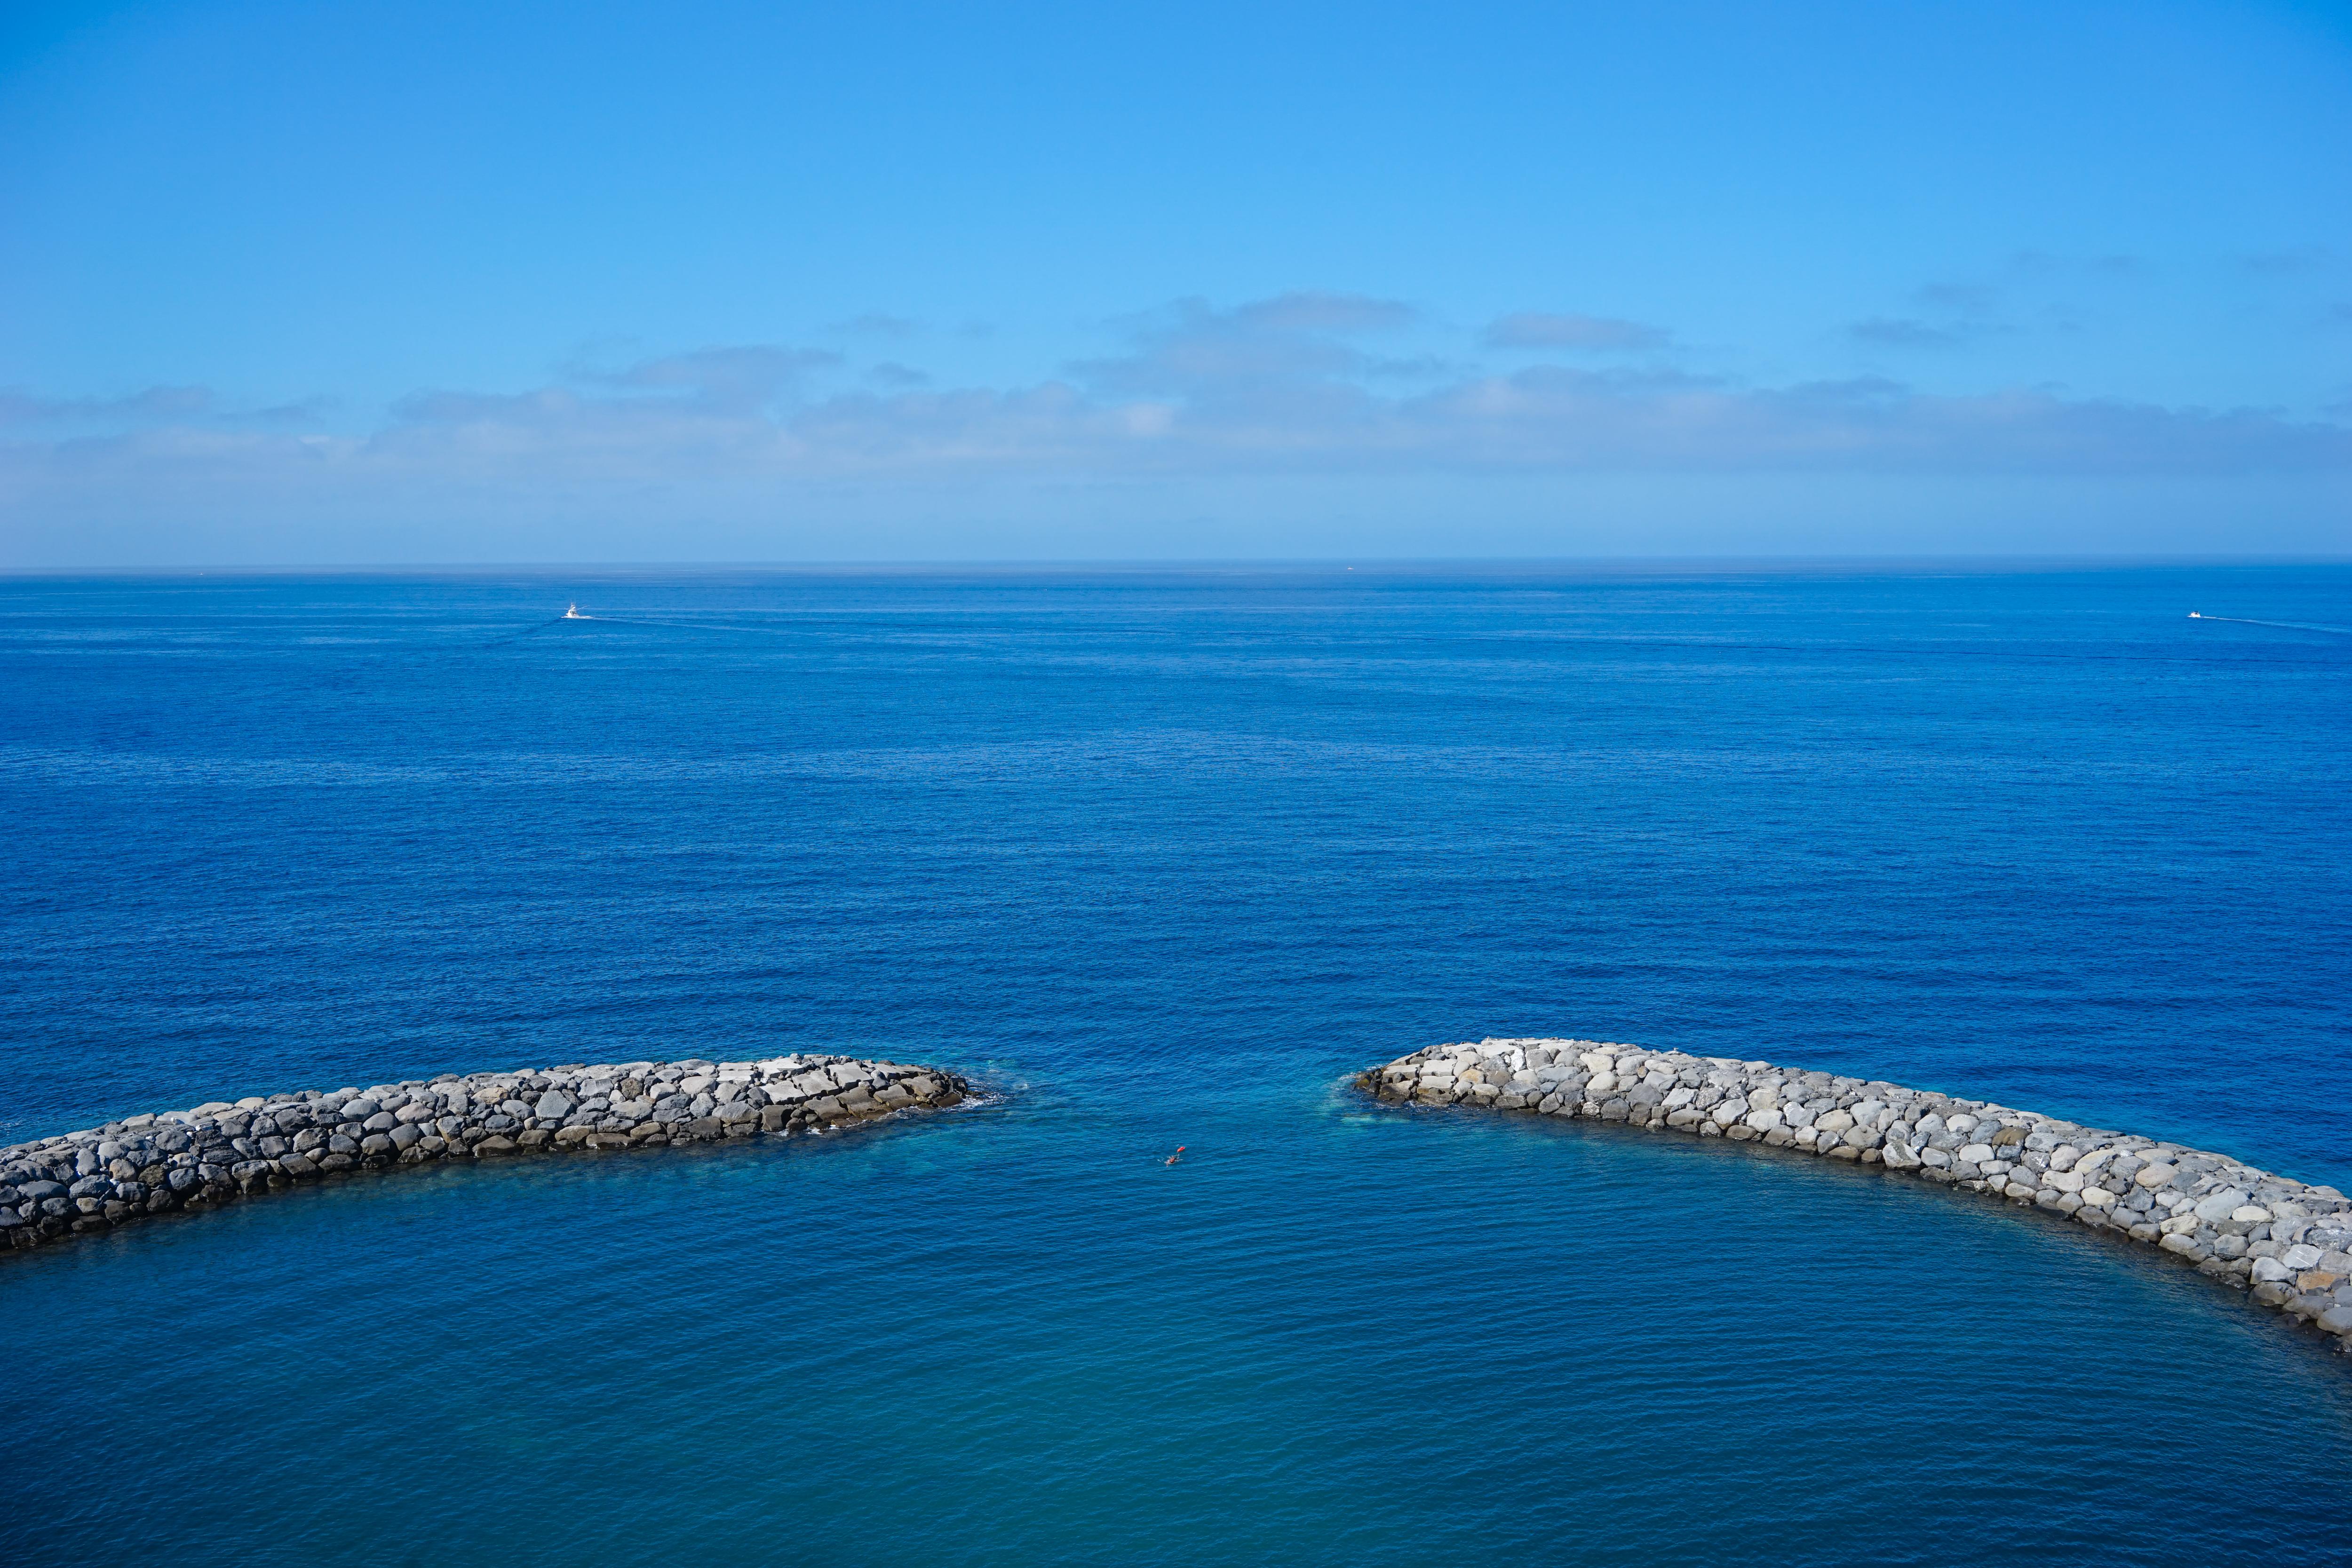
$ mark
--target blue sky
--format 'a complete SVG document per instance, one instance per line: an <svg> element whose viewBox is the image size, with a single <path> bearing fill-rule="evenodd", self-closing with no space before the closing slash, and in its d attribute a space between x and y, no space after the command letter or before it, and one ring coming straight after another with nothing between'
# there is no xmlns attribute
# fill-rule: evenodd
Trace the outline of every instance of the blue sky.
<svg viewBox="0 0 2352 1568"><path fill-rule="evenodd" d="M0 565L419 561L2049 552L2347 553L2352 539L2352 7L2286 4L1022 6L181 3L47 6L35 0L0 29Z"/></svg>

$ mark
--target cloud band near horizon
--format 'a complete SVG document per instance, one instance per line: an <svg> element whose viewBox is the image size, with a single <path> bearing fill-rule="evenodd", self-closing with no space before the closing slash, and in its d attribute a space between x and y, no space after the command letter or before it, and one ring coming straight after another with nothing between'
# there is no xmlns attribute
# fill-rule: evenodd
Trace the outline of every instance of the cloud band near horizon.
<svg viewBox="0 0 2352 1568"><path fill-rule="evenodd" d="M0 400L0 489L18 520L140 508L163 520L195 494L215 506L247 496L257 510L296 504L326 523L348 502L395 489L426 509L479 507L509 493L613 491L653 509L817 483L933 485L980 477L1055 481L1292 476L1827 473L1892 475L2209 476L2352 473L2352 426L2265 410L2180 407L2033 389L1950 395L1879 378L1759 386L1677 368L1665 359L1666 331L1600 318L1518 312L1489 325L1483 341L1534 353L1536 362L1500 371L1436 360L1384 358L1363 345L1413 321L1407 306L1346 296L1297 293L1223 310L1187 302L1132 322L1124 352L1023 385L937 390L892 382L883 390L812 390L844 363L833 350L750 343L662 356L606 372L579 366L521 394L430 391L404 400L363 433L302 431L299 405L236 416L201 388L172 387L110 400ZM1598 353L1619 363L1569 363Z"/></svg>

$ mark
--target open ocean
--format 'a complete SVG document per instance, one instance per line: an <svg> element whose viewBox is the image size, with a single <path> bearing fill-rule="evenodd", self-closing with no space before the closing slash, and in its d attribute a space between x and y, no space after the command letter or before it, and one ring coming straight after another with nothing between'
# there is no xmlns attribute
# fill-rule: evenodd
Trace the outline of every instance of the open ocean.
<svg viewBox="0 0 2352 1568"><path fill-rule="evenodd" d="M2352 1358L2165 1258L2052 1218L1790 1152L1532 1118L1375 1109L1344 1087L1351 1072L1428 1043L1492 1035L1572 1035L1834 1069L2180 1140L2352 1189L2352 566L2007 570L1970 567L507 572L0 579L0 1142L236 1095L560 1062L838 1050L953 1067L1003 1098L837 1139L575 1157L347 1181L0 1259L0 1561L14 1564L881 1563L2343 1562L2352 1496Z"/></svg>

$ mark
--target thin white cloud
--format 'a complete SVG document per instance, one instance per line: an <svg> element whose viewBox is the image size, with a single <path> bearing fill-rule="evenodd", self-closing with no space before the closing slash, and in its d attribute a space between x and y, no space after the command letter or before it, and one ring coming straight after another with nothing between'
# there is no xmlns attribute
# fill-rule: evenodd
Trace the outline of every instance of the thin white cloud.
<svg viewBox="0 0 2352 1568"><path fill-rule="evenodd" d="M125 396L108 398L45 398L19 391L0 392L0 424L107 423L154 421L199 416L212 411L216 398L211 389L198 385L155 385Z"/></svg>
<svg viewBox="0 0 2352 1568"><path fill-rule="evenodd" d="M2284 276L2313 274L2334 269L2338 258L2329 247L2315 244L2304 244L2242 255L2238 264L2246 271L2259 275Z"/></svg>
<svg viewBox="0 0 2352 1568"><path fill-rule="evenodd" d="M1908 349L1954 347L1964 340L1961 332L1911 318L1872 317L1851 324L1847 334L1856 341L1872 346Z"/></svg>
<svg viewBox="0 0 2352 1568"><path fill-rule="evenodd" d="M576 366L572 378L584 384L625 390L669 395L714 410L753 409L800 385L810 374L839 366L843 356L831 351L757 344L711 348L642 360L616 371L604 372Z"/></svg>
<svg viewBox="0 0 2352 1568"><path fill-rule="evenodd" d="M1927 309L1962 316L1979 317L1991 313L1999 300L1999 291L1990 285L1946 281L1930 283L1916 290L1914 297L1917 303Z"/></svg>
<svg viewBox="0 0 2352 1568"><path fill-rule="evenodd" d="M881 312L868 312L835 324L833 330L845 334L890 338L905 338L915 334L919 329L919 324L912 319Z"/></svg>
<svg viewBox="0 0 2352 1568"><path fill-rule="evenodd" d="M1665 347L1671 336L1662 329L1623 320L1577 314L1523 311L1499 317L1486 329L1485 342L1491 348L1604 353L1649 350Z"/></svg>
<svg viewBox="0 0 2352 1568"><path fill-rule="evenodd" d="M1848 324L1845 335L1854 342L1873 349L1946 350L2015 330L1997 316L2002 294L1995 287L1981 283L1938 280L1914 289L1909 300L1919 314L1872 316ZM2013 262L2020 270L2047 269L2057 265L2053 260L2027 254Z"/></svg>
<svg viewBox="0 0 2352 1568"><path fill-rule="evenodd" d="M2038 390L1941 395L1882 378L1762 386L1665 369L1612 371L1541 362L1506 374L1446 374L1400 382L1348 339L1414 324L1404 307L1342 296L1295 295L1223 311L1189 301L1131 324L1125 352L1030 385L944 389L902 384L812 395L805 378L835 363L816 352L755 344L663 356L515 394L435 391L408 399L373 434L301 434L198 418L163 419L94 435L0 440L0 501L16 515L168 515L196 503L327 519L398 501L421 515L457 514L509 499L751 515L807 486L952 486L972 481L1213 480L1248 476L1318 477L1738 474L2200 476L2352 472L2352 427L2262 409L2185 408Z"/></svg>
<svg viewBox="0 0 2352 1568"><path fill-rule="evenodd" d="M283 404L255 409L247 417L258 422L280 425L315 424L339 407L341 399L322 395L315 395Z"/></svg>
<svg viewBox="0 0 2352 1568"><path fill-rule="evenodd" d="M366 437L308 438L180 426L47 445L20 441L5 448L12 469L164 471L190 463L257 476L285 461L331 459L351 474L458 482L690 484L701 479L919 480L1008 472L1044 478L1268 473L1755 471L2176 473L2352 468L2352 430L2260 410L2198 410L2032 391L1941 396L1877 378L1759 388L1676 373L1617 374L1545 364L1396 396L1321 375L1255 382L1246 395L1149 397L1055 381L1023 388L837 394L774 412L548 389L508 396L438 393L410 400L392 424Z"/></svg>
<svg viewBox="0 0 2352 1568"><path fill-rule="evenodd" d="M1418 318L1418 311L1404 302L1351 294L1318 291L1295 291L1235 308L1221 319L1243 332L1344 334L1385 331L1410 325ZM1199 310L1205 320L1218 320L1216 311Z"/></svg>
<svg viewBox="0 0 2352 1568"><path fill-rule="evenodd" d="M1349 339L1399 329L1414 323L1418 313L1402 302L1338 293L1294 292L1223 310L1192 299L1128 321L1129 349L1122 354L1076 363L1067 368L1078 381L1106 393L1179 395L1208 403L1246 402L1276 390L1290 394L1317 382L1334 382L1378 372L1387 363L1355 346Z"/></svg>
<svg viewBox="0 0 2352 1568"><path fill-rule="evenodd" d="M2011 272L2032 279L2079 274L2099 279L2110 279L2147 275L2152 268L2147 258L2126 253L2105 253L2083 257L2053 253L2038 249L2023 249L2011 253L2006 264Z"/></svg>

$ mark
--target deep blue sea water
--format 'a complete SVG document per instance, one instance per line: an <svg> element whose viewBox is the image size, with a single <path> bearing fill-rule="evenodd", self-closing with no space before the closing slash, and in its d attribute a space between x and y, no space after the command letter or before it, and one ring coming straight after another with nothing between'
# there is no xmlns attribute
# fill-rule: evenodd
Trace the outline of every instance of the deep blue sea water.
<svg viewBox="0 0 2352 1568"><path fill-rule="evenodd" d="M1373 1110L1341 1087L1348 1073L1429 1042L1497 1034L1583 1035L1880 1076L2201 1143L2312 1181L2352 1182L2352 571L2306 566L2106 570L1576 568L263 575L0 580L0 1142L234 1094L562 1061L840 1049L955 1066L1001 1090L1000 1103L824 1142L657 1152L354 1181L0 1260L2 1562L185 1563L1873 1562L2340 1560L2352 1460L2352 1362L2179 1268L2054 1222L1789 1153L1517 1118Z"/></svg>

